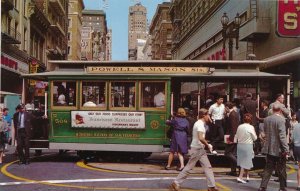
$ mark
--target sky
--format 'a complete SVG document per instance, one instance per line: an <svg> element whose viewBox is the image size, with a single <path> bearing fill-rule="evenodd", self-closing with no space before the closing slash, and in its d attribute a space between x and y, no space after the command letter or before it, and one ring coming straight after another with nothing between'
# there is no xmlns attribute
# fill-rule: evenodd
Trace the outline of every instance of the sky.
<svg viewBox="0 0 300 191"><path fill-rule="evenodd" d="M138 2L138 0L84 0L85 10L97 10L101 9L106 13L107 25L109 29L112 29L112 60L128 60L128 20L129 6L132 6ZM151 23L151 20L156 11L157 5L170 0L140 0L141 4L147 8L147 15L148 23ZM107 2L105 6L105 1Z"/></svg>

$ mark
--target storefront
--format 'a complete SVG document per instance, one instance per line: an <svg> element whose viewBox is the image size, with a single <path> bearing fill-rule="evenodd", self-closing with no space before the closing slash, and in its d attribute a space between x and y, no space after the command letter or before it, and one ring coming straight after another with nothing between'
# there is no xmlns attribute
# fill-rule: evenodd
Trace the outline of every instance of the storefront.
<svg viewBox="0 0 300 191"><path fill-rule="evenodd" d="M28 64L14 58L4 53L1 53L1 91L11 92L13 93L22 94L22 85L23 83L20 74L25 74L29 73L29 71Z"/></svg>

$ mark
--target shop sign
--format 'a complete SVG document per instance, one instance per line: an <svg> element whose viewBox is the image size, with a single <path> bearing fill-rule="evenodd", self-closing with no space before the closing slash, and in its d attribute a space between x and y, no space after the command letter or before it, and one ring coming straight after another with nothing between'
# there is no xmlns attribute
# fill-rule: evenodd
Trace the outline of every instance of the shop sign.
<svg viewBox="0 0 300 191"><path fill-rule="evenodd" d="M3 53L1 55L1 67L3 67L9 69L11 71L13 71L17 73L28 73L28 65L24 63L10 57Z"/></svg>
<svg viewBox="0 0 300 191"><path fill-rule="evenodd" d="M226 49L222 48L222 49L214 53L210 56L206 59L208 60L226 60Z"/></svg>
<svg viewBox="0 0 300 191"><path fill-rule="evenodd" d="M29 66L29 73L37 73L39 65L36 60L31 60ZM31 86L35 86L36 84L36 80L29 80L29 82Z"/></svg>
<svg viewBox="0 0 300 191"><path fill-rule="evenodd" d="M277 32L279 36L286 37L299 37L300 35L300 0L278 0L277 21Z"/></svg>
<svg viewBox="0 0 300 191"><path fill-rule="evenodd" d="M145 114L144 112L140 112L106 111L71 111L71 127L76 128L92 128L115 129L145 129Z"/></svg>

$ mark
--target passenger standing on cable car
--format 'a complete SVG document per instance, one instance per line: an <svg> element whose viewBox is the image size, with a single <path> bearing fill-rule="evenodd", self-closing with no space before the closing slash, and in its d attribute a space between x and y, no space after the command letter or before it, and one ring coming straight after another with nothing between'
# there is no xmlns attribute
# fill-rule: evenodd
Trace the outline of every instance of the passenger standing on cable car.
<svg viewBox="0 0 300 191"><path fill-rule="evenodd" d="M25 107L21 104L17 106L18 111L17 114L13 115L17 118L15 119L14 120L14 126L16 135L17 143L17 148L19 160L19 164L24 164L28 165L30 161L29 160L29 146L30 148L29 141L31 133L32 125L32 116L29 112L25 112L24 108ZM24 151L25 149L25 155L24 153L23 149Z"/></svg>
<svg viewBox="0 0 300 191"><path fill-rule="evenodd" d="M251 93L247 93L246 96L245 100L242 102L241 111L242 116L244 116L244 114L249 113L253 116L252 118L251 125L255 127L256 133L258 133L258 124L257 124L258 122L256 116L257 116L256 114L258 109L258 105L256 101L252 99L252 95Z"/></svg>
<svg viewBox="0 0 300 191"><path fill-rule="evenodd" d="M212 123L213 123L210 127L211 136L212 142L214 148L216 147L215 143L219 141L223 141L224 139L224 126L223 128L224 121L225 107L223 103L223 97L219 96L217 96L216 103L210 106L208 112L211 117Z"/></svg>
<svg viewBox="0 0 300 191"><path fill-rule="evenodd" d="M226 175L235 176L237 176L236 167L237 169L237 156L236 158L237 152L237 145L238 144L234 143L234 138L236 134L237 129L239 125L239 115L235 109L234 108L235 105L231 102L227 102L225 105L226 111L226 135L228 135L228 136L227 140L224 140L226 144L225 149L225 155L230 161L230 163L231 171L226 173Z"/></svg>
<svg viewBox="0 0 300 191"><path fill-rule="evenodd" d="M183 156L187 153L188 153L188 147L187 143L188 143L187 137L187 133L189 128L189 122L186 118L186 113L184 109L183 108L179 108L177 112L177 114L175 118L166 122L166 124L172 126L174 129L171 140L170 151L170 153L168 159L168 163L166 167L164 168L167 170L171 169L171 164L173 160L174 156L174 153L177 153L179 158L180 163L180 167L176 170L181 171L184 167L184 160Z"/></svg>

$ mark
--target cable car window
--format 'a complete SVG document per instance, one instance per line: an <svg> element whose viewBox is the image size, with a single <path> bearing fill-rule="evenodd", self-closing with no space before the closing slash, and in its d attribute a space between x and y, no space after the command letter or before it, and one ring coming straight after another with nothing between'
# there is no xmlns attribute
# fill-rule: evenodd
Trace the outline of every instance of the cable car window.
<svg viewBox="0 0 300 191"><path fill-rule="evenodd" d="M166 92L165 87L165 82L142 82L141 85L141 100L142 107L149 107L160 108L164 108L166 104L165 96Z"/></svg>
<svg viewBox="0 0 300 191"><path fill-rule="evenodd" d="M85 107L106 107L106 102L105 95L106 95L105 91L106 87L105 82L82 82L82 106Z"/></svg>
<svg viewBox="0 0 300 191"><path fill-rule="evenodd" d="M129 108L134 108L135 106L135 90L136 92L135 86L135 82L111 82L111 107L116 107L120 108L124 107Z"/></svg>
<svg viewBox="0 0 300 191"><path fill-rule="evenodd" d="M57 82L53 82L53 88L52 95L53 105L56 106L76 106L76 82L66 81L55 81Z"/></svg>

